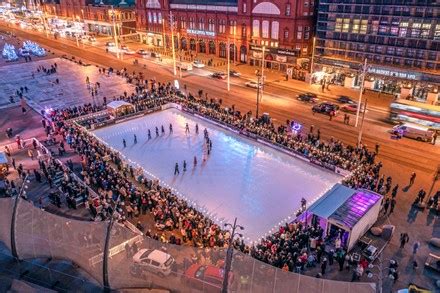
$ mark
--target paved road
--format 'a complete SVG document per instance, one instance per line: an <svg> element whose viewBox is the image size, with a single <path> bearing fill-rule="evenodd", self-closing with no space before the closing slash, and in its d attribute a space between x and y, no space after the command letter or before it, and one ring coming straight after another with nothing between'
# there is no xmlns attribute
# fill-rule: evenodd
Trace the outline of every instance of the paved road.
<svg viewBox="0 0 440 293"><path fill-rule="evenodd" d="M440 152L438 146L406 139L398 141L392 140L387 132L391 127L386 121L388 114L385 110L378 107L372 107L366 115L362 141L372 149L377 142L380 146L380 152L379 159L399 165L403 165L418 172L432 174L440 161L439 156ZM320 129L324 138L334 137L350 144L356 144L359 131L352 126L342 124L343 114L329 121L328 116L317 114L312 116L311 105L300 102L293 98L300 92L289 89L284 89L273 82L265 86L265 93L260 105L260 113L266 112L270 114L278 124L284 123L287 119L298 121L307 129L312 125ZM155 59L141 59L141 65L133 65L134 56L125 56L122 61L113 54L105 52L101 47L82 44L77 47L75 42L63 39L47 39L44 35L9 28L18 36L36 41L43 45L62 52L79 57L84 60L100 64L107 67L120 68L126 67L130 71L144 71L146 77L155 78L160 81L168 81L173 79L172 68L168 65L162 63ZM230 92L227 91L225 81L207 77L207 71L202 69L196 69L191 73L184 72L179 84L186 84L189 92L196 94L200 88L208 93L208 98L221 98L224 105L235 105L237 109L243 112L251 111L255 112L256 106L256 93L255 89L246 88L243 81L239 79L233 81ZM142 63L147 64L147 69L142 69ZM351 116L351 124L354 124L354 116ZM5 26L0 25L1 29L8 30Z"/></svg>

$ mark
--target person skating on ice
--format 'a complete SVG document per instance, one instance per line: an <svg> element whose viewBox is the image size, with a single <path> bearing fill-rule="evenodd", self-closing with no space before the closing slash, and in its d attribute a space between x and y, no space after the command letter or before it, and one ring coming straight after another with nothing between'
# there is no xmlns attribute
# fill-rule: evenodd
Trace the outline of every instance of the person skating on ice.
<svg viewBox="0 0 440 293"><path fill-rule="evenodd" d="M175 165L174 175L179 175L180 174L179 170L179 166L177 162Z"/></svg>
<svg viewBox="0 0 440 293"><path fill-rule="evenodd" d="M194 169L197 165L197 158L198 157L194 156L193 163Z"/></svg>
<svg viewBox="0 0 440 293"><path fill-rule="evenodd" d="M186 160L184 160L183 163L183 172L186 172L187 166Z"/></svg>
<svg viewBox="0 0 440 293"><path fill-rule="evenodd" d="M162 124L161 129L161 133L164 134L165 132L164 126Z"/></svg>
<svg viewBox="0 0 440 293"><path fill-rule="evenodd" d="M195 131L197 135L199 131L199 129L198 125L196 122Z"/></svg>
<svg viewBox="0 0 440 293"><path fill-rule="evenodd" d="M134 144L137 144L137 137L135 133L134 136Z"/></svg>
<svg viewBox="0 0 440 293"><path fill-rule="evenodd" d="M185 132L186 134L190 132L188 123L186 123L185 130Z"/></svg>
<svg viewBox="0 0 440 293"><path fill-rule="evenodd" d="M125 149L126 145L126 141L127 140L123 139L123 146Z"/></svg>
<svg viewBox="0 0 440 293"><path fill-rule="evenodd" d="M151 132L149 128L148 130L148 140L152 139L151 138Z"/></svg>
<svg viewBox="0 0 440 293"><path fill-rule="evenodd" d="M172 133L173 133L173 127L171 123L169 125L169 132Z"/></svg>
<svg viewBox="0 0 440 293"><path fill-rule="evenodd" d="M158 127L155 127L156 137L160 136L159 135L159 131Z"/></svg>

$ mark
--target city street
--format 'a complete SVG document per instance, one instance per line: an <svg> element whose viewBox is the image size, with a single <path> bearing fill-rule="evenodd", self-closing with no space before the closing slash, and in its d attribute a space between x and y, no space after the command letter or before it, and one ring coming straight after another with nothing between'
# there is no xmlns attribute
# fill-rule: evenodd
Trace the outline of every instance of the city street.
<svg viewBox="0 0 440 293"><path fill-rule="evenodd" d="M393 126L387 122L389 97L379 98L376 94L367 93L369 106L365 119L362 142L373 150L377 142L381 146L377 159L385 164L382 173L393 177L393 184L398 182L402 190L398 193L396 211L388 216L381 216L379 222L396 225L396 234L383 254L385 258L397 258L403 271L397 286L402 287L412 280L424 286L430 280L419 271L414 273L411 267L413 260L417 260L421 268L426 255L433 250L426 242L432 237L439 237L438 218L427 211L414 214L410 206L420 188L428 190L432 182L433 174L440 162L439 146L408 139L392 140L388 131ZM310 91L319 92L319 86L313 86L303 83L304 90L300 90L301 83L296 81L286 82L278 80L275 73L270 73L264 92L264 97L260 105L260 114L268 112L277 124L284 124L287 119L297 121L303 125L304 133L307 133L313 124L315 130L320 129L322 137L327 140L333 137L351 145L357 144L358 130L353 126L355 117L350 115L350 125L343 124L343 112L330 121L328 116L312 113L311 109L312 105L297 101L296 96L300 93ZM113 54L105 52L102 39L96 46L80 44L78 48L73 40L47 38L41 33L23 31L0 24L0 30L14 32L20 39L30 39L55 52L57 57L66 54L89 63L117 69L127 68L128 72L143 71L146 77L165 83L174 79L169 59L164 58L162 62L157 59L142 59L137 55L140 64L133 65L134 57L125 56L123 60L119 59ZM224 106L235 105L235 108L243 112L251 111L255 114L256 104L256 90L245 87L246 78L232 78L231 91L227 91L226 81L208 77L211 71L202 69L194 69L194 72L184 72L182 78L178 78L181 88L186 84L187 90L195 96L201 88L204 93L208 93L208 98L222 99ZM75 88L81 84L71 82L66 97L75 96L73 104L79 105L85 102L94 102L86 92L84 96L84 88L78 88L78 94L75 95ZM349 93L355 100L357 92L334 86L318 97L322 100L333 100L339 95ZM3 127L15 121L23 122L17 109L0 119ZM410 242L405 251L399 249L399 234L407 231L410 235ZM58 74L64 76L74 75L84 81L84 70L66 69ZM326 278L348 281L351 276L338 273L335 268ZM114 95L119 88L121 93L128 88L115 79L113 85L106 84ZM73 105L71 99L58 99L47 96L55 101L57 107ZM423 243L417 256L411 254L412 243L417 240ZM412 187L405 188L412 172L418 173L416 182ZM14 68L14 72L25 69L9 64L1 68L6 71L10 68ZM143 48L141 44L129 44L131 49ZM84 67L85 70L98 69L94 66ZM43 103L45 98L39 94L37 98ZM44 104L30 105L38 109ZM434 192L440 187L438 183L434 187ZM23 131L24 125L20 125L19 131ZM387 280L387 286L391 286L391 281ZM372 281L365 277L363 281ZM56 57L53 62L60 62ZM234 68L241 70L241 65ZM243 72L251 70L243 68ZM212 71L218 71L214 67ZM12 77L8 77L9 83ZM146 69L142 68L145 63Z"/></svg>

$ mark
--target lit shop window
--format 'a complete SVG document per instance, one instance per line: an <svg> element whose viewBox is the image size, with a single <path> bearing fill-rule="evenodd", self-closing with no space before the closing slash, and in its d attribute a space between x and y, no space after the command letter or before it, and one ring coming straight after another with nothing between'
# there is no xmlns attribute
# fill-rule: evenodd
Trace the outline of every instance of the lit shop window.
<svg viewBox="0 0 440 293"><path fill-rule="evenodd" d="M152 16L151 12L148 12L148 22L151 23L152 21Z"/></svg>
<svg viewBox="0 0 440 293"><path fill-rule="evenodd" d="M431 28L431 24L427 23L426 23L422 25L421 37L424 38L428 38L429 36L429 35Z"/></svg>
<svg viewBox="0 0 440 293"><path fill-rule="evenodd" d="M434 39L436 40L440 40L440 24L437 24L435 28L434 35Z"/></svg>
<svg viewBox="0 0 440 293"><path fill-rule="evenodd" d="M153 16L153 22L156 23L157 23L157 15L154 11Z"/></svg>

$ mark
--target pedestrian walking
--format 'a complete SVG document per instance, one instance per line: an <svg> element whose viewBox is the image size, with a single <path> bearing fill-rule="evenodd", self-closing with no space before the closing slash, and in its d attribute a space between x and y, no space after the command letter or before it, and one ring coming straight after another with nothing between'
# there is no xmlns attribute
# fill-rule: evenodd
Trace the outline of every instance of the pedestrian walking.
<svg viewBox="0 0 440 293"><path fill-rule="evenodd" d="M176 175L180 174L179 170L179 166L178 163L175 163L175 166L174 175Z"/></svg>
<svg viewBox="0 0 440 293"><path fill-rule="evenodd" d="M324 275L325 275L326 270L328 262L327 258L325 257L324 256L323 261L321 265L321 274Z"/></svg>
<svg viewBox="0 0 440 293"><path fill-rule="evenodd" d="M183 172L186 172L186 160L183 160Z"/></svg>
<svg viewBox="0 0 440 293"><path fill-rule="evenodd" d="M379 151L380 146L377 142L375 145L375 149L376 155L380 152Z"/></svg>
<svg viewBox="0 0 440 293"><path fill-rule="evenodd" d="M435 145L436 144L437 134L438 136L437 132L434 132L432 139L432 144Z"/></svg>
<svg viewBox="0 0 440 293"><path fill-rule="evenodd" d="M391 198L391 203L390 214L392 214L394 210L396 204L396 200L393 198L392 200Z"/></svg>
<svg viewBox="0 0 440 293"><path fill-rule="evenodd" d="M126 141L127 140L123 139L123 146L125 149L126 145Z"/></svg>
<svg viewBox="0 0 440 293"><path fill-rule="evenodd" d="M413 246L413 255L417 254L418 251L420 247L420 242L418 241L416 241Z"/></svg>
<svg viewBox="0 0 440 293"><path fill-rule="evenodd" d="M408 243L409 241L409 237L407 233L405 232L400 234L400 248L403 249L407 242Z"/></svg>
<svg viewBox="0 0 440 293"><path fill-rule="evenodd" d="M416 178L416 174L414 171L411 175L410 179L409 186L412 186L414 183Z"/></svg>
<svg viewBox="0 0 440 293"><path fill-rule="evenodd" d="M28 151L28 155L31 160L35 159L34 158L34 154L32 149L29 149Z"/></svg>
<svg viewBox="0 0 440 293"><path fill-rule="evenodd" d="M384 212L385 216L387 214L390 203L390 199L388 198L386 198L384 205Z"/></svg>

